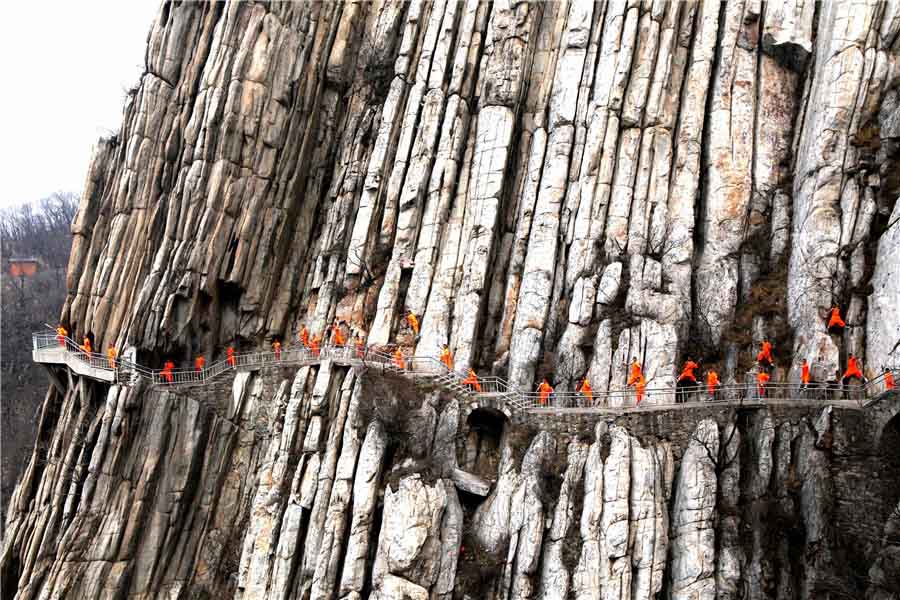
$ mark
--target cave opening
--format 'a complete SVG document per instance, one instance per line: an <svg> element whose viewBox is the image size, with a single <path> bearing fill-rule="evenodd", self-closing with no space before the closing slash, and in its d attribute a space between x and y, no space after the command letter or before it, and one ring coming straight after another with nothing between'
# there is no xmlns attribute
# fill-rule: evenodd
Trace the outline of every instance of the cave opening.
<svg viewBox="0 0 900 600"><path fill-rule="evenodd" d="M507 418L501 411L491 408L476 408L467 416L467 434L465 440L465 450L463 460L463 468L480 476L491 479L495 478L499 468L501 450L501 441L506 425Z"/></svg>

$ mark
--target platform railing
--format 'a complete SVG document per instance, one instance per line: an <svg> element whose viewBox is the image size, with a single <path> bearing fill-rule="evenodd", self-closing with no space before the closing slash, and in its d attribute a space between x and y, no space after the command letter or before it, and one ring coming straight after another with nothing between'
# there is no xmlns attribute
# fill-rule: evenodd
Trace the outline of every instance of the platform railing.
<svg viewBox="0 0 900 600"><path fill-rule="evenodd" d="M479 391L464 383L467 373L451 370L436 357L403 355L400 361L396 355L396 346L361 347L353 343L340 346L326 345L315 350L308 347L282 348L280 352L268 351L234 354L231 360L225 358L198 370L182 368L169 371L148 368L125 359L109 360L104 354L87 352L71 339L47 332L33 333L33 348L37 353L62 349L70 356L96 369L115 372L117 380L126 381L130 378L142 378L158 386L180 386L203 385L229 371L283 365L299 366L319 364L328 360L351 366L376 367L392 373L430 378L438 384L456 391L464 390L465 396L498 398L514 410L538 412L632 407L639 403L634 387L621 387L589 394L569 391L555 391L545 397L538 392L518 390L503 378L496 376L478 377ZM640 405L656 407L703 403L728 405L758 402L798 400L851 403L861 407L874 401L887 390L885 373L859 385L826 384L768 383L761 389L755 382L717 386L711 395L706 385L686 386L677 388L648 386L642 394ZM900 374L900 370L894 367L891 371L896 381Z"/></svg>

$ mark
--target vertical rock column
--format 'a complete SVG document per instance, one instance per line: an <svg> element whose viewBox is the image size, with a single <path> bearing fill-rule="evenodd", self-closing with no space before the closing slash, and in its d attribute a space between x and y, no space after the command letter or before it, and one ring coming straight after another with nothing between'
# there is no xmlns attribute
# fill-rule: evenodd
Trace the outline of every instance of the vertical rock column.
<svg viewBox="0 0 900 600"><path fill-rule="evenodd" d="M478 114L467 203L467 217L468 240L462 260L462 275L454 309L453 343L456 349L457 368L465 370L474 364L477 353L478 336L486 301L499 212L503 201L514 130L525 79L530 67L533 38L541 18L541 4L516 4L504 0L493 5L481 68L481 108Z"/></svg>
<svg viewBox="0 0 900 600"><path fill-rule="evenodd" d="M671 600L712 600L716 599L715 562L716 550L715 527L717 491L716 469L719 449L719 429L714 421L704 420L697 425L682 459L675 487L675 500L672 512L671 535L670 594Z"/></svg>

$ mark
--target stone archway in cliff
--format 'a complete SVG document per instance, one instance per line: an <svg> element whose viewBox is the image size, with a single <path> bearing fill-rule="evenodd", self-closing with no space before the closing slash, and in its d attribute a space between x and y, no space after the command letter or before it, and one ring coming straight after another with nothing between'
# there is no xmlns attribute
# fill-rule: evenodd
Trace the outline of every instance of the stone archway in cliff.
<svg viewBox="0 0 900 600"><path fill-rule="evenodd" d="M885 505L890 507L897 506L900 501L900 407L894 411L893 417L884 425L880 435L880 442L877 448L880 459L881 473L879 478Z"/></svg>
<svg viewBox="0 0 900 600"><path fill-rule="evenodd" d="M462 469L486 478L496 477L500 460L501 439L509 423L507 415L498 409L486 407L479 407L470 411L466 418L466 426L464 452L462 459Z"/></svg>

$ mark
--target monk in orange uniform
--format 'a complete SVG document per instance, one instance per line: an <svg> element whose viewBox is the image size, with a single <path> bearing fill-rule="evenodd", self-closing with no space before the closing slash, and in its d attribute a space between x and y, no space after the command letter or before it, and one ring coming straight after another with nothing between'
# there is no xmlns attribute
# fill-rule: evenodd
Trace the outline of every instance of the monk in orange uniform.
<svg viewBox="0 0 900 600"><path fill-rule="evenodd" d="M846 370L842 377L842 383L846 384L851 378L857 378L861 381L866 382L866 380L858 365L857 358L851 353L848 358L848 365Z"/></svg>
<svg viewBox="0 0 900 600"><path fill-rule="evenodd" d="M884 373L885 388L887 392L888 391L893 390L895 386L894 378L891 370L886 367L885 366Z"/></svg>
<svg viewBox="0 0 900 600"><path fill-rule="evenodd" d="M718 387L720 386L720 382L719 378L717 374L714 370L708 370L706 378L706 382L708 390L709 400L715 400Z"/></svg>
<svg viewBox="0 0 900 600"><path fill-rule="evenodd" d="M444 345L440 357L440 361L446 366L448 370L453 371L453 358L449 348L447 345Z"/></svg>
<svg viewBox="0 0 900 600"><path fill-rule="evenodd" d="M477 392L481 392L481 387L476 374L474 370L470 369L467 377L461 382L463 386L468 386L472 389Z"/></svg>
<svg viewBox="0 0 900 600"><path fill-rule="evenodd" d="M846 325L844 320L841 317L839 308L835 306L831 310L830 317L827 328L829 332L834 333L840 333Z"/></svg>
<svg viewBox="0 0 900 600"><path fill-rule="evenodd" d="M160 374L168 383L173 383L173 375L174 363L171 361L166 361L162 370Z"/></svg>
<svg viewBox="0 0 900 600"><path fill-rule="evenodd" d="M281 360L281 353L282 345L279 339L277 338L273 341L272 345L276 360Z"/></svg>
<svg viewBox="0 0 900 600"><path fill-rule="evenodd" d="M69 332L61 325L56 329L57 336L57 340L60 345L64 347L66 341L65 339Z"/></svg>
<svg viewBox="0 0 900 600"><path fill-rule="evenodd" d="M197 372L201 372L204 368L206 361L205 357L201 355L195 358L195 369Z"/></svg>
<svg viewBox="0 0 900 600"><path fill-rule="evenodd" d="M414 313L410 312L406 318L415 336L419 336L420 327L418 319Z"/></svg>
<svg viewBox="0 0 900 600"><path fill-rule="evenodd" d="M593 406L593 392L589 382L586 377L577 391L585 397L585 406Z"/></svg>
<svg viewBox="0 0 900 600"><path fill-rule="evenodd" d="M393 362L396 367L400 369L405 369L406 366L403 354L400 348L398 347L393 354Z"/></svg>
<svg viewBox="0 0 900 600"><path fill-rule="evenodd" d="M539 396L539 403L543 406L547 406L550 395L555 391L545 378L541 383L538 388Z"/></svg>
<svg viewBox="0 0 900 600"><path fill-rule="evenodd" d="M229 346L226 352L227 357L226 358L227 362L232 368L236 368L236 363L235 352L233 347Z"/></svg>
<svg viewBox="0 0 900 600"><path fill-rule="evenodd" d="M765 397L765 387L769 380L770 380L770 376L764 371L760 371L757 375L757 389L759 398L761 399Z"/></svg>
<svg viewBox="0 0 900 600"><path fill-rule="evenodd" d="M767 340L763 340L761 350L757 355L756 359L758 363L762 363L763 361L767 361L771 367L774 363L771 352L772 352L772 344Z"/></svg>
<svg viewBox="0 0 900 600"><path fill-rule="evenodd" d="M91 341L89 337L85 336L83 339L83 344L81 348L85 353L90 354L92 353L92 346Z"/></svg>
<svg viewBox="0 0 900 600"><path fill-rule="evenodd" d="M112 344L108 344L107 356L110 368L116 369L116 362L117 352L115 348Z"/></svg>
<svg viewBox="0 0 900 600"><path fill-rule="evenodd" d="M806 359L803 359L801 366L801 389L803 390L807 389L810 382L810 370L809 365Z"/></svg>
<svg viewBox="0 0 900 600"><path fill-rule="evenodd" d="M318 335L314 335L310 343L309 350L310 348L311 354L315 357L319 357L320 353L320 338Z"/></svg>
<svg viewBox="0 0 900 600"><path fill-rule="evenodd" d="M697 385L697 380L694 371L699 365L690 358L684 363L683 369L676 383L676 388L684 388L684 386ZM679 394L683 403L687 400L688 390L682 389Z"/></svg>
<svg viewBox="0 0 900 600"><path fill-rule="evenodd" d="M299 333L299 338L301 342L304 347L309 348L310 343L309 332L305 324L301 329Z"/></svg>
<svg viewBox="0 0 900 600"><path fill-rule="evenodd" d="M636 394L636 405L638 407L644 396L646 387L646 381L642 373L639 373L638 379L634 383Z"/></svg>
<svg viewBox="0 0 900 600"><path fill-rule="evenodd" d="M333 335L332 339L333 345L340 347L344 346L346 342L346 339L339 324L334 322L332 329Z"/></svg>

